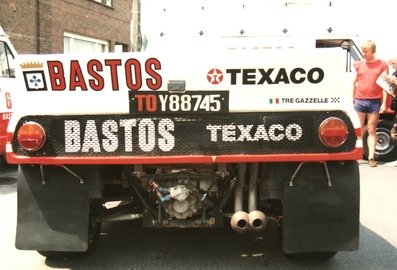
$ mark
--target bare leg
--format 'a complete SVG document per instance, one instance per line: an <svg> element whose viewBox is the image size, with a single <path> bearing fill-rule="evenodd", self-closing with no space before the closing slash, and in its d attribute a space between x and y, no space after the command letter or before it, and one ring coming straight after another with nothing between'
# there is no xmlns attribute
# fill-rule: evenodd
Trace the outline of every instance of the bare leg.
<svg viewBox="0 0 397 270"><path fill-rule="evenodd" d="M366 124L366 118L367 114L366 113L358 112L359 120L360 120L361 130L361 136L363 136Z"/></svg>
<svg viewBox="0 0 397 270"><path fill-rule="evenodd" d="M377 143L377 139L376 130L379 118L379 114L377 113L367 114L368 118L367 128L368 130L368 137L367 141L368 147L368 159L374 159L375 152L375 148Z"/></svg>

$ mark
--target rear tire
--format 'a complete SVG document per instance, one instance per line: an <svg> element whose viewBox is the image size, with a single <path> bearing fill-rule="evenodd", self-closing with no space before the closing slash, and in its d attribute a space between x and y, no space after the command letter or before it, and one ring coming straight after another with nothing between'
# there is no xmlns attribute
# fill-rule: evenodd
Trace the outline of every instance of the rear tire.
<svg viewBox="0 0 397 270"><path fill-rule="evenodd" d="M393 126L393 122L388 120L380 120L378 123L376 132L377 134L377 144L375 150L375 154L376 160L381 161L392 161L397 159L397 146L391 137L391 130ZM364 153L363 158L368 160L368 147L367 143L368 135L367 129L363 135L363 147Z"/></svg>

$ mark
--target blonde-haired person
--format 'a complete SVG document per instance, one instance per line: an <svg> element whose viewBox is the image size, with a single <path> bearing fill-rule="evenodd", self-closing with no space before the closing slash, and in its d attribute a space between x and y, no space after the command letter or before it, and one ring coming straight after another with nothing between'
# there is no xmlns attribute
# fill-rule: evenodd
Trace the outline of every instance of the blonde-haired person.
<svg viewBox="0 0 397 270"><path fill-rule="evenodd" d="M368 40L362 44L361 51L363 59L354 63L354 67L356 71L356 76L353 85L353 89L354 107L359 116L361 127L362 136L367 125L368 133L367 143L368 147L368 163L370 167L376 167L377 165L375 158L375 150L377 139L376 130L379 118L379 113L386 111L386 102L387 94L376 82L377 78L382 74L388 74L388 65L385 61L375 58L376 46L375 42Z"/></svg>

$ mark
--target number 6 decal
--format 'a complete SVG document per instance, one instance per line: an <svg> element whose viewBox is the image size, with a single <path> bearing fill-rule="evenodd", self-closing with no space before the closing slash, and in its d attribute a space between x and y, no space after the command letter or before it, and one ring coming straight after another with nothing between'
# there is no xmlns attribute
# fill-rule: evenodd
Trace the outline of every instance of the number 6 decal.
<svg viewBox="0 0 397 270"><path fill-rule="evenodd" d="M11 96L9 92L7 92L5 93L6 105L7 109L11 109L12 107Z"/></svg>

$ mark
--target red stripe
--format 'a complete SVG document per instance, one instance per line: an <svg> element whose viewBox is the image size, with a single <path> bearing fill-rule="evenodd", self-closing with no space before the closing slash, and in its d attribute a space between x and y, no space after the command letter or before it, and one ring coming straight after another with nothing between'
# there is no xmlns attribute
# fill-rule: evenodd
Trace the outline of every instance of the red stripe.
<svg viewBox="0 0 397 270"><path fill-rule="evenodd" d="M9 122L8 115L9 117L9 113L0 113L0 154L4 154L5 152L5 147L7 139L7 127ZM6 114L7 118L5 120L4 117Z"/></svg>
<svg viewBox="0 0 397 270"><path fill-rule="evenodd" d="M7 161L12 164L43 164L50 165L73 164L82 164L86 165L91 164L166 164L189 163L226 163L249 162L316 162L327 161L350 160L357 160L362 159L363 151L360 147L350 152L336 153L321 153L299 154L281 154L259 155L231 155L209 156L198 155L168 156L144 157L125 157L121 156L115 157L89 157L85 156L77 157L35 157L19 156L14 153L7 153Z"/></svg>

